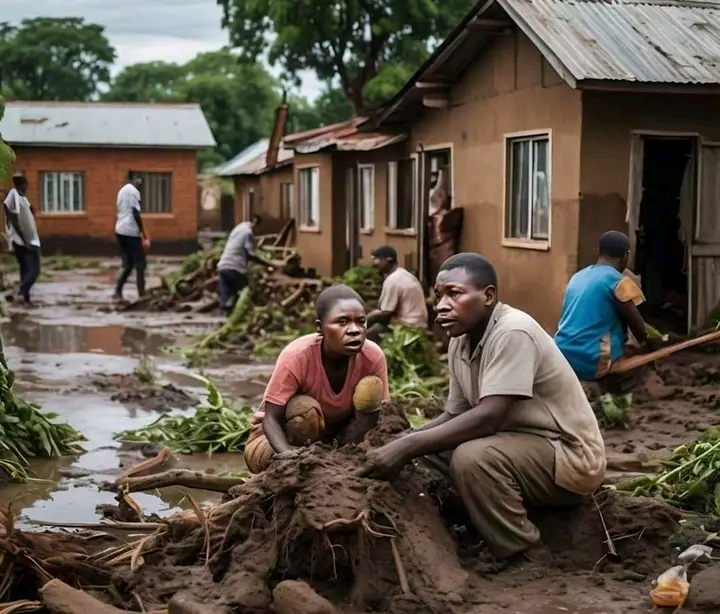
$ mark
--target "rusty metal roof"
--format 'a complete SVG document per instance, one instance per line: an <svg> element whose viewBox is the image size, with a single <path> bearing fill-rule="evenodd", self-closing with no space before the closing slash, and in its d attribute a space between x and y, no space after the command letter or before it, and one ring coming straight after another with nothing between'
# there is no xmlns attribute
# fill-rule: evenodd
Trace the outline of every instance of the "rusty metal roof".
<svg viewBox="0 0 720 614"><path fill-rule="evenodd" d="M261 140L242 151L232 159L214 169L214 173L219 176L229 177L243 175L259 175L279 167L285 166L291 163L294 155L293 151L281 146L278 155L278 163L274 166L270 168L266 166L266 159L269 143L269 139L261 139Z"/></svg>
<svg viewBox="0 0 720 614"><path fill-rule="evenodd" d="M369 130L402 125L424 114L423 97L451 87L460 80L467 69L487 44L512 28L519 28L536 46L561 77L573 88L600 87L604 84L653 85L668 84L705 87L715 91L720 84L720 0L480 0L456 28L390 102L362 127Z"/></svg>
<svg viewBox="0 0 720 614"><path fill-rule="evenodd" d="M391 135L374 132L361 132L358 127L368 120L364 117L356 117L344 122L305 132L287 136L284 140L284 146L293 149L296 153L303 154L315 153L327 149L333 149L339 151L369 151L382 148L406 139L406 135Z"/></svg>
<svg viewBox="0 0 720 614"><path fill-rule="evenodd" d="M576 82L588 80L678 84L720 84L720 1L666 0L645 1L629 0L497 0L507 13L540 49L549 61L556 59L570 74Z"/></svg>

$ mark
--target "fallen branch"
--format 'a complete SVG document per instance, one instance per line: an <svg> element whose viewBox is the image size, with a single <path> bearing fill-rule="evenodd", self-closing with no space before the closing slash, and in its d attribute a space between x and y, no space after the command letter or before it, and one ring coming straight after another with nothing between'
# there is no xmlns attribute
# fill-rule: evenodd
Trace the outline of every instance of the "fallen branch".
<svg viewBox="0 0 720 614"><path fill-rule="evenodd" d="M126 472L122 474L118 481L128 478L136 478L144 476L148 476L154 473L162 472L170 467L174 460L172 456L172 452L168 447L164 446L155 457L149 459L141 462L129 468Z"/></svg>
<svg viewBox="0 0 720 614"><path fill-rule="evenodd" d="M237 477L216 476L197 471L183 470L170 470L162 473L144 476L132 477L122 477L114 483L107 485L103 490L121 490L126 493L141 492L172 486L176 486L218 492L226 492L232 487L244 483L247 478Z"/></svg>
<svg viewBox="0 0 720 614"><path fill-rule="evenodd" d="M716 331L707 334L659 349L655 351L616 361L609 370L609 374L619 374L624 373L653 362L670 356L676 353L689 348L716 341L720 341L720 331Z"/></svg>

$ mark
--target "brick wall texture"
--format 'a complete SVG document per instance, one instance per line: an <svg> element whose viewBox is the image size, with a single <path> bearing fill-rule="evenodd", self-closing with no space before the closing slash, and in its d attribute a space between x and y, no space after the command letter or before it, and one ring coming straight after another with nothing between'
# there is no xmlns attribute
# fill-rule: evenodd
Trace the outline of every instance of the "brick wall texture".
<svg viewBox="0 0 720 614"><path fill-rule="evenodd" d="M98 246L115 246L114 228L116 219L116 195L123 184L128 170L172 173L171 200L171 214L143 214L143 219L154 245L165 246L171 251L188 251L179 246L190 246L197 242L198 218L196 155L195 150L45 147L14 147L17 157L14 172L22 172L29 180L28 196L35 210L42 245L51 245L67 253L82 251L79 247L83 243ZM40 175L44 172L82 172L84 176L84 212L45 214L40 209Z"/></svg>

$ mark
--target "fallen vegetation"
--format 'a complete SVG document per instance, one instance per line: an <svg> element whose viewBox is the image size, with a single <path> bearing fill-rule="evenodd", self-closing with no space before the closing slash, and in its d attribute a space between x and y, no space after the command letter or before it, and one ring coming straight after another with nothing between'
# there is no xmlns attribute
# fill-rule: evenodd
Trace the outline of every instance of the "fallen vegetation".
<svg viewBox="0 0 720 614"><path fill-rule="evenodd" d="M660 469L656 474L642 476L620 483L616 486L618 490L639 496L660 498L671 505L683 509L716 516L720 515L720 429L715 428L707 431L696 440L676 448L668 459L652 462Z"/></svg>
<svg viewBox="0 0 720 614"><path fill-rule="evenodd" d="M212 382L200 376L196 376L205 383L208 393L207 402L197 407L193 416L178 416L164 415L146 427L140 429L121 432L116 437L117 441L139 443L162 443L172 451L186 454L224 452L238 452L243 450L251 427L254 410L249 407L235 408L224 399Z"/></svg>
<svg viewBox="0 0 720 614"><path fill-rule="evenodd" d="M31 458L56 458L78 454L83 451L79 443L85 439L81 434L68 424L61 424L53 422L57 415L49 413L42 413L38 405L27 402L14 392L15 375L6 362L1 339L0 342L0 468L11 480L24 481L30 477L28 470Z"/></svg>

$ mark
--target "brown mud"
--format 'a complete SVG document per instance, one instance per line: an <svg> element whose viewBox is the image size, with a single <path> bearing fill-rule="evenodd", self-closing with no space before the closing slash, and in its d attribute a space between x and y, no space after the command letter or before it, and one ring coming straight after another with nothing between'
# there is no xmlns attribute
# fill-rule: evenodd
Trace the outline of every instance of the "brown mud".
<svg viewBox="0 0 720 614"><path fill-rule="evenodd" d="M659 502L625 497L607 492L573 510L536 513L534 517L548 546L523 564L515 564L497 574L487 573L488 554L473 535L459 536L446 512L454 495L440 476L418 464L406 468L392 483L356 477L368 449L408 426L404 420L391 413L362 445L336 448L320 444L302 450L296 458L276 461L266 472L231 490L222 503L198 515L192 510L173 516L156 533L136 542L119 568L98 555L107 542L95 547L86 537L71 543L66 535L59 537L70 557L51 556L45 572L69 584L84 587L108 586L96 596L120 608L136 610L140 602L146 610L160 610L180 591L190 600L218 611L267 613L288 610L272 600L281 592L273 590L284 580L302 580L344 612L387 612L402 614L492 612L614 614L649 611L648 590L651 579L673 564L676 546L684 546L678 523L685 515ZM43 582L28 556L43 565L43 555L52 551L52 536L12 535L0 543L4 550L16 546L12 560L19 568L12 577L25 579L24 591L33 586L24 573L36 579L36 590ZM316 612L299 601L293 611L302 614ZM618 556L611 556L606 542L609 535ZM319 603L309 598L304 603Z"/></svg>
<svg viewBox="0 0 720 614"><path fill-rule="evenodd" d="M448 484L420 467L407 468L393 484L357 479L354 473L363 461L367 445L376 445L401 425L395 421L362 446L336 449L318 446L239 487L223 503L201 491L192 492L198 505L205 506L208 523L198 521L182 489L166 489L160 494L132 494L144 512L165 517L169 528L146 544L134 573L128 567L130 556L110 566L106 549L136 538L115 539L99 534L26 533L0 539L0 544L22 572L12 595L34 598L45 578L36 565L39 557L46 572L75 586L84 586L114 606L139 611L165 605L176 592L185 591L189 599L218 609L221 603L240 611L268 612L273 589L284 579L304 580L345 612L456 612L528 614L634 614L653 610L647 597L652 579L673 565L678 551L706 533L688 534L681 514L656 501L620 497L608 491L589 502L581 508L533 514L548 548L498 574L488 574L488 556ZM37 285L37 308L26 312L10 305L10 319L2 325L10 362L16 368L23 394L88 434L87 453L79 458L34 466L37 475L51 484L0 488L0 506L12 501L20 515L18 528L32 528L32 520L92 522L100 519L95 505L114 502L113 494L98 492L99 483L117 478L122 469L145 456L143 450L129 450L123 458L111 434L146 424L156 417L133 409L148 399L130 379L140 356L156 355L160 372L188 396L203 395L185 377L180 361L159 354L162 344L177 343L218 322L202 314L98 314L98 305L109 303L114 270L103 267L95 270L52 272L51 280ZM630 428L605 431L608 455L617 468L638 469L647 458L667 455L676 446L695 437L703 429L720 424L720 355L710 351L681 353L651 368L630 409ZM217 366L207 373L226 393L250 402L261 392L267 366L237 364ZM179 467L232 471L242 469L240 458L204 458L180 459ZM404 595L398 569L403 569L411 595ZM701 521L707 531L720 529L716 521ZM619 557L608 555L607 533ZM170 406L179 408L179 396Z"/></svg>
<svg viewBox="0 0 720 614"><path fill-rule="evenodd" d="M81 390L86 386L110 395L110 400L118 402L148 411L163 412L168 412L174 409L187 409L198 404L198 399L172 383L142 382L135 374L98 374L88 378L87 382L81 383L75 390Z"/></svg>

